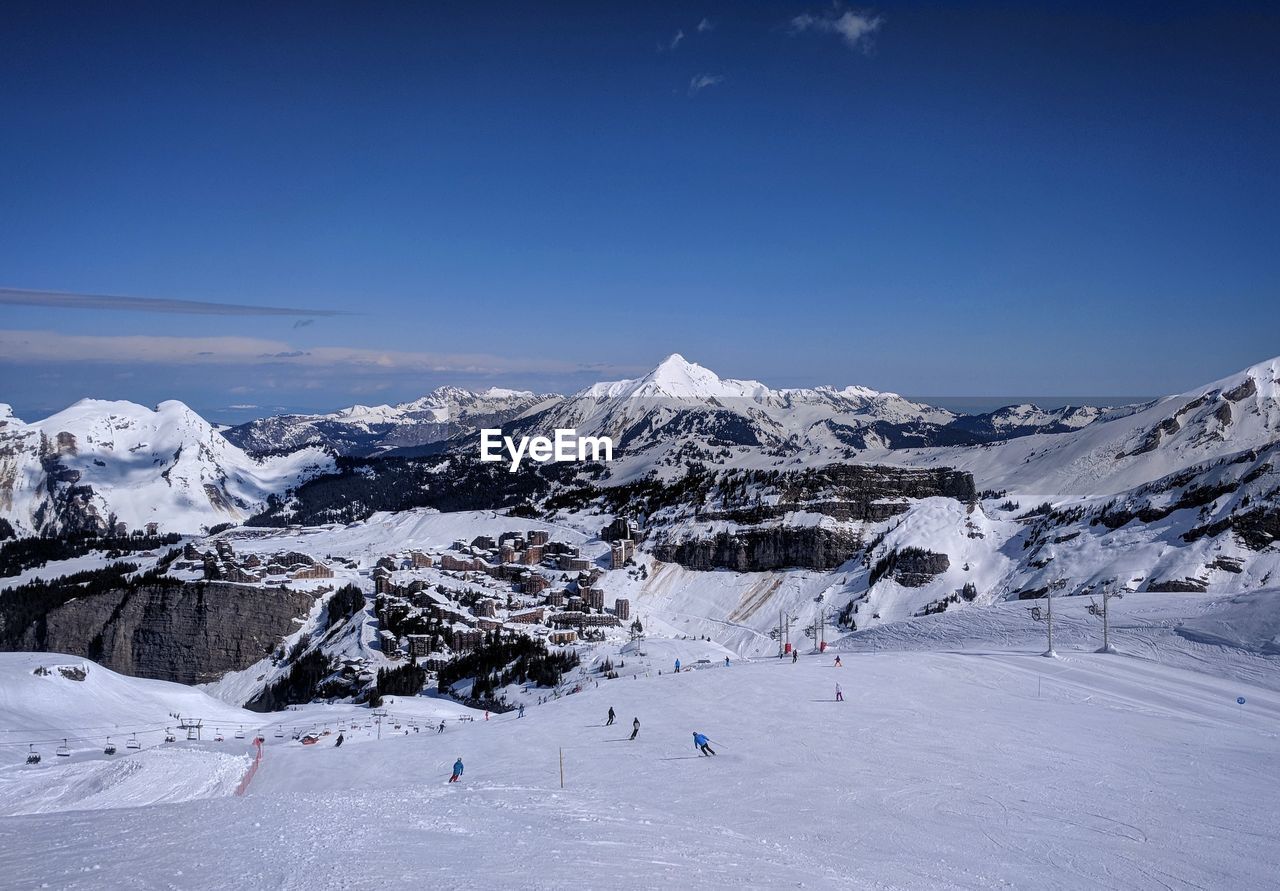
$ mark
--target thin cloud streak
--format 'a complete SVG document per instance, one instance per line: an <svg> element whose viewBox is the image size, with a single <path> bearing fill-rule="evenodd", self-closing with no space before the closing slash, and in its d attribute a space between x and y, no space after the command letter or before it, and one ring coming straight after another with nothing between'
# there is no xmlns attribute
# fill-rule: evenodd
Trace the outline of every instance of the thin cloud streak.
<svg viewBox="0 0 1280 891"><path fill-rule="evenodd" d="M354 314L345 311L320 309L264 306L174 299L85 294L8 288L0 288L0 305L27 306L75 310L152 312L157 313L233 316L340 316Z"/></svg>
<svg viewBox="0 0 1280 891"><path fill-rule="evenodd" d="M0 363L51 363L60 364L92 362L140 365L264 367L331 370L339 367L349 374L406 373L452 373L486 375L519 373L575 375L594 367L557 359L507 357L480 353L441 353L398 351L339 346L312 347L304 351L284 341L242 336L191 337L140 335L73 335L47 331L0 330Z"/></svg>

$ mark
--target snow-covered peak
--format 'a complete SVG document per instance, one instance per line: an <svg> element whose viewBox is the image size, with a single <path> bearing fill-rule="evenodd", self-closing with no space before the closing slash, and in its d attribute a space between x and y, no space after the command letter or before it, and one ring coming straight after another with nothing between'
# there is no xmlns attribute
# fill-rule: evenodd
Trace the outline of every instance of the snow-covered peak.
<svg viewBox="0 0 1280 891"><path fill-rule="evenodd" d="M640 378L598 383L578 394L578 398L662 398L682 400L706 400L730 398L762 399L772 392L762 383L749 380L723 379L707 368L690 362L679 354L672 354L647 374Z"/></svg>

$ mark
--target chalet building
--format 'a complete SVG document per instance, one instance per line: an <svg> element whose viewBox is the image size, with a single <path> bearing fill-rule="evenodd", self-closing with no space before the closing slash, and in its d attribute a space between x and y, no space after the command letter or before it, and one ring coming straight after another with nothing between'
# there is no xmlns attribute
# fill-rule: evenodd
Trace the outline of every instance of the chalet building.
<svg viewBox="0 0 1280 891"><path fill-rule="evenodd" d="M202 554L193 543L189 542L183 547L183 559L189 561L197 561L202 559Z"/></svg>
<svg viewBox="0 0 1280 891"><path fill-rule="evenodd" d="M550 620L552 625L559 628L594 627L615 626L619 624L618 618L614 615L602 614L589 614L573 611L566 611L552 616Z"/></svg>
<svg viewBox="0 0 1280 891"><path fill-rule="evenodd" d="M318 562L312 565L303 565L296 568L292 571L290 577L295 580L312 579L333 578L334 574L332 570L327 565Z"/></svg>
<svg viewBox="0 0 1280 891"><path fill-rule="evenodd" d="M549 642L554 645L565 645L573 643L577 640L577 635L576 631L570 630L559 630L551 632L549 636Z"/></svg>
<svg viewBox="0 0 1280 891"><path fill-rule="evenodd" d="M567 596L565 592L561 590L562 591L555 591L548 595L547 600L548 605L558 608L565 606Z"/></svg>
<svg viewBox="0 0 1280 891"><path fill-rule="evenodd" d="M618 598L615 600L614 613L618 620L623 621L627 621L630 616L629 599L625 598Z"/></svg>
<svg viewBox="0 0 1280 891"><path fill-rule="evenodd" d="M433 567L433 560L430 555L418 550L410 550L409 557L412 568L417 569Z"/></svg>
<svg viewBox="0 0 1280 891"><path fill-rule="evenodd" d="M225 581L245 584L259 582L259 577L255 574L248 572L233 564L226 564L221 570L221 578Z"/></svg>
<svg viewBox="0 0 1280 891"><path fill-rule="evenodd" d="M604 541L616 542L622 540L633 540L634 536L631 523L625 518L618 517L601 531L600 536Z"/></svg>
<svg viewBox="0 0 1280 891"><path fill-rule="evenodd" d="M514 624L539 624L543 622L547 611L542 607L537 608L510 614L507 621Z"/></svg>
<svg viewBox="0 0 1280 891"><path fill-rule="evenodd" d="M234 558L234 551L233 547L229 541L221 540L215 543L215 551L218 557L222 559L230 559Z"/></svg>
<svg viewBox="0 0 1280 891"><path fill-rule="evenodd" d="M472 611L476 616L481 617L493 618L497 615L496 611L497 605L496 601L489 599L477 601Z"/></svg>
<svg viewBox="0 0 1280 891"><path fill-rule="evenodd" d="M503 626L502 622L494 618L479 618L477 621L477 627L482 631L493 631L500 630Z"/></svg>
<svg viewBox="0 0 1280 891"><path fill-rule="evenodd" d="M546 545L550 539L550 533L546 530L530 530L527 534L527 539L530 547Z"/></svg>
<svg viewBox="0 0 1280 891"><path fill-rule="evenodd" d="M398 651L399 647L397 638L390 630L383 630L379 632L378 639L382 653L389 655Z"/></svg>
<svg viewBox="0 0 1280 891"><path fill-rule="evenodd" d="M241 566L247 569L255 569L262 566L263 562L259 556L255 554L250 554L241 562Z"/></svg>
<svg viewBox="0 0 1280 891"><path fill-rule="evenodd" d="M499 560L503 563L512 563L517 562L517 550L509 544L504 544L499 549Z"/></svg>
<svg viewBox="0 0 1280 891"><path fill-rule="evenodd" d="M275 559L279 562L285 565L292 566L300 564L309 565L316 563L315 559L309 555L299 552L294 552L290 551L282 554L275 555Z"/></svg>
<svg viewBox="0 0 1280 891"><path fill-rule="evenodd" d="M546 577L538 573L530 572L525 575L521 583L521 589L523 593L530 594L537 594L550 587L551 581Z"/></svg>
<svg viewBox="0 0 1280 891"><path fill-rule="evenodd" d="M539 546L529 546L523 553L520 558L520 562L528 566L535 566L541 563L543 556L543 549Z"/></svg>
<svg viewBox="0 0 1280 891"><path fill-rule="evenodd" d="M469 652L473 651L479 647L483 641L483 632L476 630L454 630L452 637L452 649L457 652Z"/></svg>
<svg viewBox="0 0 1280 891"><path fill-rule="evenodd" d="M604 606L604 591L596 587L589 587L582 590L582 596L584 604L589 607L596 610L603 610Z"/></svg>
<svg viewBox="0 0 1280 891"><path fill-rule="evenodd" d="M483 550L493 550L498 547L498 543L490 536L481 535L472 540L471 545L472 547Z"/></svg>
<svg viewBox="0 0 1280 891"><path fill-rule="evenodd" d="M406 636L407 638L408 653L412 657L419 657L426 656L430 651L430 643L431 639L430 635L422 634L410 634Z"/></svg>
<svg viewBox="0 0 1280 891"><path fill-rule="evenodd" d="M617 570L622 568L634 556L634 542L629 539L624 539L613 543L610 550L611 564L611 569Z"/></svg>
<svg viewBox="0 0 1280 891"><path fill-rule="evenodd" d="M158 533L158 523L153 521L147 523L145 527L146 535L150 537L155 537Z"/></svg>
<svg viewBox="0 0 1280 891"><path fill-rule="evenodd" d="M391 594L393 586L390 572L382 566L378 566L373 570L372 577L374 584L374 589L376 594Z"/></svg>

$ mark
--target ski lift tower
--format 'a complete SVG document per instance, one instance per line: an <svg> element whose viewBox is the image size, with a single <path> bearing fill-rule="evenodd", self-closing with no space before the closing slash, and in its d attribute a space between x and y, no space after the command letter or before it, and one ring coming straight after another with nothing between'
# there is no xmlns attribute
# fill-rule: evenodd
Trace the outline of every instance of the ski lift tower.
<svg viewBox="0 0 1280 891"><path fill-rule="evenodd" d="M1101 618L1103 627L1103 643L1101 648L1095 652L1106 654L1116 654L1117 650L1109 643L1109 600L1113 598L1123 598L1123 592L1114 586L1111 580L1103 583L1101 594L1103 604L1099 607L1097 603L1092 600L1087 608L1088 612L1095 617Z"/></svg>
<svg viewBox="0 0 1280 891"><path fill-rule="evenodd" d="M183 718L179 718L178 728L187 732L187 741L199 741L201 737L202 719L194 718Z"/></svg>
<svg viewBox="0 0 1280 891"><path fill-rule="evenodd" d="M1056 658L1056 653L1053 642L1053 614L1052 607L1054 590L1065 586L1065 580L1057 580L1051 582L1045 594L1046 608L1043 612L1039 606L1033 606L1029 611L1032 619L1038 622L1043 621L1047 626L1047 649L1041 655L1050 658Z"/></svg>

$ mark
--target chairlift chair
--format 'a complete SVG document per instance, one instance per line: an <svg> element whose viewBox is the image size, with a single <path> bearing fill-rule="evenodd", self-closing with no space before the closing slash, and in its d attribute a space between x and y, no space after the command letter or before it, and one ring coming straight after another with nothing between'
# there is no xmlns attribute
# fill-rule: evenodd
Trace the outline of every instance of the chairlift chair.
<svg viewBox="0 0 1280 891"><path fill-rule="evenodd" d="M29 744L29 750L26 757L26 764L31 765L41 763L41 755L34 750L33 744Z"/></svg>
<svg viewBox="0 0 1280 891"><path fill-rule="evenodd" d="M71 751L65 738L62 743L56 750L55 754L59 757L70 757Z"/></svg>
<svg viewBox="0 0 1280 891"><path fill-rule="evenodd" d="M274 733L274 738L280 739L284 737L284 733L283 728L277 727Z"/></svg>
<svg viewBox="0 0 1280 891"><path fill-rule="evenodd" d="M220 728L215 728L215 736L214 741L219 743L224 741L224 738L220 731Z"/></svg>
<svg viewBox="0 0 1280 891"><path fill-rule="evenodd" d="M176 741L176 737L169 728L166 728L164 740L165 743L172 743Z"/></svg>
<svg viewBox="0 0 1280 891"><path fill-rule="evenodd" d="M141 744L137 737L136 731L126 742L126 748L132 750L141 749Z"/></svg>
<svg viewBox="0 0 1280 891"><path fill-rule="evenodd" d="M242 727L239 727L235 733L235 739L244 739L245 735L244 731Z"/></svg>
<svg viewBox="0 0 1280 891"><path fill-rule="evenodd" d="M110 756L116 754L117 750L116 746L111 741L109 737L104 748L104 755Z"/></svg>

